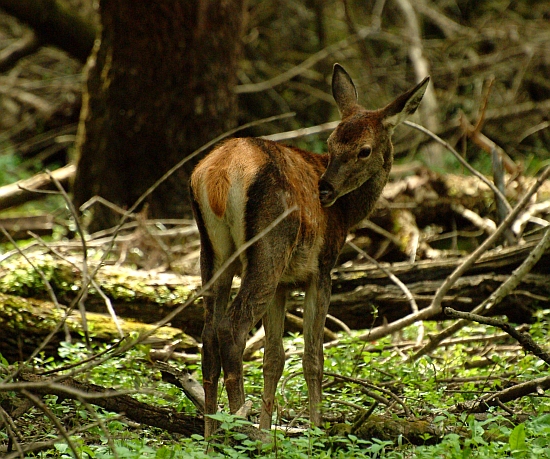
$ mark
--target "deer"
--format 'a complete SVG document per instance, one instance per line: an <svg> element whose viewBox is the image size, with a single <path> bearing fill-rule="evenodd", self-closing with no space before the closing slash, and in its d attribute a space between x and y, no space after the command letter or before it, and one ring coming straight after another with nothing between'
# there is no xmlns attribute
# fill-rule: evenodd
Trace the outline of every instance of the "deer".
<svg viewBox="0 0 550 459"><path fill-rule="evenodd" d="M310 423L319 427L322 423L323 333L331 295L331 273L350 229L369 215L387 183L393 160L392 134L396 126L417 110L429 81L428 77L381 109L369 110L359 105L357 90L351 78L341 65L334 64L332 78L332 93L342 119L327 140L328 155L318 154L260 138L231 138L218 145L198 163L190 178L191 201L200 236L200 271L203 285L209 282L222 266L227 265L204 295L204 326L202 334L202 369L205 398L205 439L216 431L217 422L207 416L218 411L218 385L222 368L230 413L236 413L245 403L243 367L243 351L250 331L261 320L265 330L263 365L264 384L259 422L260 429L271 429L276 389L284 368L285 358L283 343L285 304L288 291L304 289L303 318L304 349L302 365L308 393ZM232 280L238 274L241 279L240 288L230 303ZM270 231L265 231L274 220L288 209L294 209ZM264 231L262 237L249 246L244 245ZM236 257L230 257L244 247Z"/></svg>

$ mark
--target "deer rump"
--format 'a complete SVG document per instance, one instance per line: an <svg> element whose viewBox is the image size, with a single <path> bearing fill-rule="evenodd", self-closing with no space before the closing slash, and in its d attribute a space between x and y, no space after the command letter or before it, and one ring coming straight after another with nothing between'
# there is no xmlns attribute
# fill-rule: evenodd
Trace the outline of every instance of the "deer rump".
<svg viewBox="0 0 550 459"><path fill-rule="evenodd" d="M238 138L225 142L215 149L204 161L203 174L194 174L193 190L198 190L195 200L199 203L198 208L205 210L201 216L212 247L212 257L216 262L215 270L247 241L264 231L274 220L289 209L296 208L274 230L269 247L280 260L278 283L303 284L317 268L317 258L321 249L327 221L319 199L318 188L319 178L326 169L328 157L258 138ZM238 275L246 268L248 258L252 257L256 248L253 246L239 257Z"/></svg>

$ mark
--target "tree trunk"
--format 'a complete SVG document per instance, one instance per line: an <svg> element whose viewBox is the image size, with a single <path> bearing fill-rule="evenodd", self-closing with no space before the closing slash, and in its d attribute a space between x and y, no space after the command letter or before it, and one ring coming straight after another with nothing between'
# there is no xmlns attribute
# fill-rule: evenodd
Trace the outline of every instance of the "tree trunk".
<svg viewBox="0 0 550 459"><path fill-rule="evenodd" d="M90 59L77 142L79 158L74 185L74 203L78 207L97 194L122 208L128 208L157 180L181 159L236 124L236 97L232 90L236 83L236 70L241 48L240 37L244 19L244 0L202 2L197 0L161 0L154 2L135 2L131 0L101 0L100 7L102 27L101 38ZM188 177L196 161L191 161L177 171L148 197L149 215L154 218L175 218L187 215L189 211ZM104 206L94 206L90 231L113 226L120 218Z"/></svg>

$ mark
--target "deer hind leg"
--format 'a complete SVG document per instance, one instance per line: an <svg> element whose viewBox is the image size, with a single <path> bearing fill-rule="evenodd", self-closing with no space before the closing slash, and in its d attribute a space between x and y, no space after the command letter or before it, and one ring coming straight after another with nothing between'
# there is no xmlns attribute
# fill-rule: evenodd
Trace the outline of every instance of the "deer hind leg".
<svg viewBox="0 0 550 459"><path fill-rule="evenodd" d="M269 306L263 318L263 324L265 331L265 340L263 364L264 386L260 419L260 429L270 429L276 389L284 368L285 356L282 339L284 328L285 307L287 290L285 287L280 286L277 290L272 302Z"/></svg>
<svg viewBox="0 0 550 459"><path fill-rule="evenodd" d="M248 334L252 327L264 316L276 293L278 284L290 252L290 248L285 247L273 234L269 233L247 250L244 256L243 271L240 290L227 311L225 316L220 322L218 328L218 340L220 344L221 356L225 382L231 413L235 413L244 403L243 360L243 352Z"/></svg>
<svg viewBox="0 0 550 459"><path fill-rule="evenodd" d="M221 371L221 362L220 343L216 331L218 324L223 316L228 303L231 289L231 285L235 269L234 267L230 267L227 271L222 274L212 287L211 291L206 293L204 297L205 313L205 321L202 336L202 362L203 384L205 396L205 415L217 413L218 408L217 401L218 383ZM205 418L205 439L217 431L218 423L207 416Z"/></svg>
<svg viewBox="0 0 550 459"><path fill-rule="evenodd" d="M308 388L310 419L311 423L316 426L320 426L322 422L322 417L320 409L322 398L322 384L324 359L323 344L324 326L330 300L331 286L330 272L327 274L319 274L319 278L311 281L307 287L304 305L304 344L303 367L304 375Z"/></svg>
<svg viewBox="0 0 550 459"><path fill-rule="evenodd" d="M221 371L220 343L216 332L218 324L225 314L230 295L232 280L238 269L238 261L224 270L204 295L205 320L202 335L202 360L203 385L205 396L205 415L215 414L218 408L217 401L218 383ZM229 230L220 225L216 228L218 235L223 235L225 244L218 244L214 250L199 209L195 207L196 218L202 222L199 226L201 241L201 257L200 261L202 284L206 285L229 257L234 250L234 245L231 241ZM217 429L218 423L209 417L205 416L205 438L211 436Z"/></svg>

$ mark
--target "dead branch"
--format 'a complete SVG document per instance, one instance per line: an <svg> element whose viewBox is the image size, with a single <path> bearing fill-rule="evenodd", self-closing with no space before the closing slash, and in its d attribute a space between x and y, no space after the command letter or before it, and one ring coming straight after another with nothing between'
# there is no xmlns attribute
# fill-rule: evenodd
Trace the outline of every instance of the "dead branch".
<svg viewBox="0 0 550 459"><path fill-rule="evenodd" d="M200 413L204 413L205 399L203 386L198 381L193 378L189 372L179 370L176 368L163 362L159 362L157 361L154 366L161 371L163 380L181 388L185 394L193 403Z"/></svg>
<svg viewBox="0 0 550 459"><path fill-rule="evenodd" d="M461 403L449 410L452 412L464 412L479 413L487 411L491 406L500 406L501 403L506 403L534 393L539 394L544 391L550 389L550 376L538 378L523 383L517 384L498 392L489 394L479 399L472 402Z"/></svg>
<svg viewBox="0 0 550 459"><path fill-rule="evenodd" d="M0 210L2 210L16 206L37 198L40 191L47 190L55 190L56 187L52 177L67 186L69 182L75 175L75 165L68 165L50 173L46 172L40 173L28 179L21 180L12 184L6 185L0 188Z"/></svg>
<svg viewBox="0 0 550 459"><path fill-rule="evenodd" d="M550 230L546 230L544 235L535 248L524 261L500 287L478 306L473 309L471 313L478 314L487 314L506 296L517 287L519 282L527 275L540 258L550 247ZM461 328L466 325L466 321L460 320L445 329L436 336L432 337L431 341L413 356L412 355L411 360L415 360L421 356L432 351L444 339L449 337Z"/></svg>
<svg viewBox="0 0 550 459"><path fill-rule="evenodd" d="M535 355L550 365L550 355L541 348L533 339L529 333L523 332L519 332L508 323L498 319L485 317L477 314L457 311L451 308L445 308L444 313L451 318L462 319L469 321L473 321L487 325L498 327L518 341L524 350Z"/></svg>
<svg viewBox="0 0 550 459"><path fill-rule="evenodd" d="M506 152L498 145L481 132L478 125L474 126L468 121L464 114L461 114L460 119L461 128L466 135L479 147L484 151L489 154L496 150L502 159L507 172L511 174L518 174L518 167Z"/></svg>
<svg viewBox="0 0 550 459"><path fill-rule="evenodd" d="M29 32L24 35L20 40L18 40L7 47L0 51L0 72L5 72L14 66L20 59L36 52L42 45L42 43L35 33Z"/></svg>
<svg viewBox="0 0 550 459"><path fill-rule="evenodd" d="M194 416L182 413L174 409L155 406L138 401L127 394L93 384L81 382L71 377L66 377L60 382L54 382L50 379L23 370L19 376L19 382L0 385L0 390L20 391L24 390L30 393L42 395L50 394L56 395L62 399L86 400L107 410L123 414L128 418L136 422L161 428L167 431L189 436L193 434L201 434L203 430L203 420Z"/></svg>
<svg viewBox="0 0 550 459"><path fill-rule="evenodd" d="M488 234L493 234L496 230L496 224L491 220L487 218L482 218L476 213L471 210L466 208L460 204L452 204L451 207L454 211L470 221L480 228Z"/></svg>

